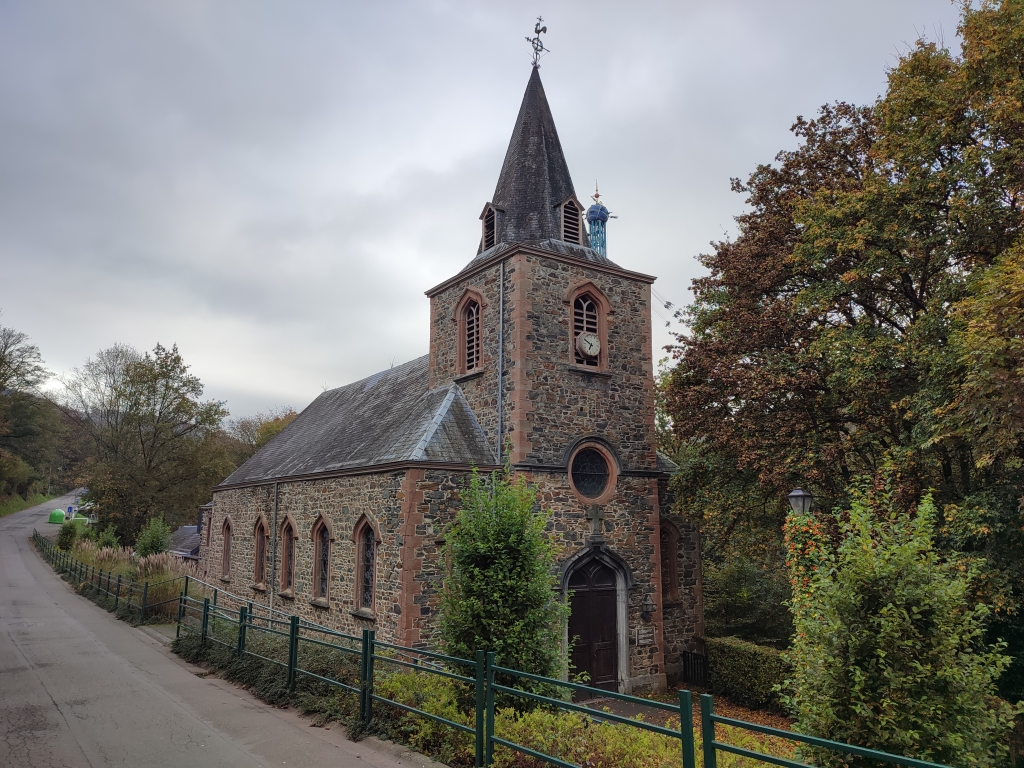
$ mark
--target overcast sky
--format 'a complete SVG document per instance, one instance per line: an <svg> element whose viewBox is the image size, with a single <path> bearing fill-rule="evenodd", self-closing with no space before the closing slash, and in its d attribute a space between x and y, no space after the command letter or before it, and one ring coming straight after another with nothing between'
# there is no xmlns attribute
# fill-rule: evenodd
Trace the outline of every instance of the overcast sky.
<svg viewBox="0 0 1024 768"><path fill-rule="evenodd" d="M688 302L690 280L701 272L695 257L734 228L733 218L744 206L728 182L794 145L789 125L829 101L871 102L884 90L886 70L921 33L956 46L957 9L947 0L742 1L633 3L591 2L257 2L70 2L0 0L0 323L28 333L53 371L64 372L117 341L144 349L176 343L212 398L225 400L234 416L289 404L300 410L321 392L426 353L428 342L428 289L459 271L477 252L480 208L490 199L530 71L527 36L540 12L549 30L541 74L578 195L586 203L598 176L604 201L620 217L609 224L609 257L625 268L659 276L654 290L674 303ZM656 344L670 341L662 318L655 314Z"/></svg>

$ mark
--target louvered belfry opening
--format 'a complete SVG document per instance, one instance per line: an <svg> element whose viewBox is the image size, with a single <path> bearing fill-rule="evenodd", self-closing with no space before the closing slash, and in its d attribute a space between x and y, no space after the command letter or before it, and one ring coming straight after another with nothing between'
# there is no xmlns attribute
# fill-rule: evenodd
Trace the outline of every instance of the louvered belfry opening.
<svg viewBox="0 0 1024 768"><path fill-rule="evenodd" d="M562 240L573 244L582 245L581 223L582 209L577 205L575 201L570 199L563 205L562 216Z"/></svg>
<svg viewBox="0 0 1024 768"><path fill-rule="evenodd" d="M574 299L574 347L575 360L577 364L598 367L599 359L585 357L580 352L575 342L582 333L598 333L598 306L589 294L584 294Z"/></svg>
<svg viewBox="0 0 1024 768"><path fill-rule="evenodd" d="M495 246L496 216L495 209L488 206L483 219L483 251Z"/></svg>
<svg viewBox="0 0 1024 768"><path fill-rule="evenodd" d="M481 363L480 303L471 299L464 308L465 345L464 349L465 355L465 371L469 372L477 369Z"/></svg>

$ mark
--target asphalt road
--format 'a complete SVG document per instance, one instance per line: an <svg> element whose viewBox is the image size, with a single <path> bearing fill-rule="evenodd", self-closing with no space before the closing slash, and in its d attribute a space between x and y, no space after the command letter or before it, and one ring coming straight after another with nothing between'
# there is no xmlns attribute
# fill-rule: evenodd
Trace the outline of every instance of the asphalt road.
<svg viewBox="0 0 1024 768"><path fill-rule="evenodd" d="M0 764L3 768L111 766L186 766L190 768L221 766L320 766L389 768L430 765L426 758L374 740L348 742L340 725L330 729L314 728L289 710L276 710L221 679L197 676L203 671L180 660L150 634L113 619L110 614L77 595L38 556L28 540L34 527L48 531L47 512L73 503L71 496L0 519Z"/></svg>

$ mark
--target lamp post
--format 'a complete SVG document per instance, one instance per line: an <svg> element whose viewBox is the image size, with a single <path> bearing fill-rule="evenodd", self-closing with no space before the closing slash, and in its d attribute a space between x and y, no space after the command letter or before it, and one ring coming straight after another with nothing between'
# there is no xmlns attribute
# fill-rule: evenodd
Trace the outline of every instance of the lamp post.
<svg viewBox="0 0 1024 768"><path fill-rule="evenodd" d="M812 494L800 488L796 488L788 494L787 498L793 512L799 515L806 514L810 509L814 498Z"/></svg>

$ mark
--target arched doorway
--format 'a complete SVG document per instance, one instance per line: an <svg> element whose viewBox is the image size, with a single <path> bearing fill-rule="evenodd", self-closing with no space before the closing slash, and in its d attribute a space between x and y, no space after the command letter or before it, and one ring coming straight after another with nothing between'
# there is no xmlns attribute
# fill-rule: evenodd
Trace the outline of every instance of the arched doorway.
<svg viewBox="0 0 1024 768"><path fill-rule="evenodd" d="M575 673L588 672L590 686L614 691L618 691L618 633L617 582L615 570L595 557L574 569L570 574L567 587L572 593L568 633L572 648L572 662Z"/></svg>

